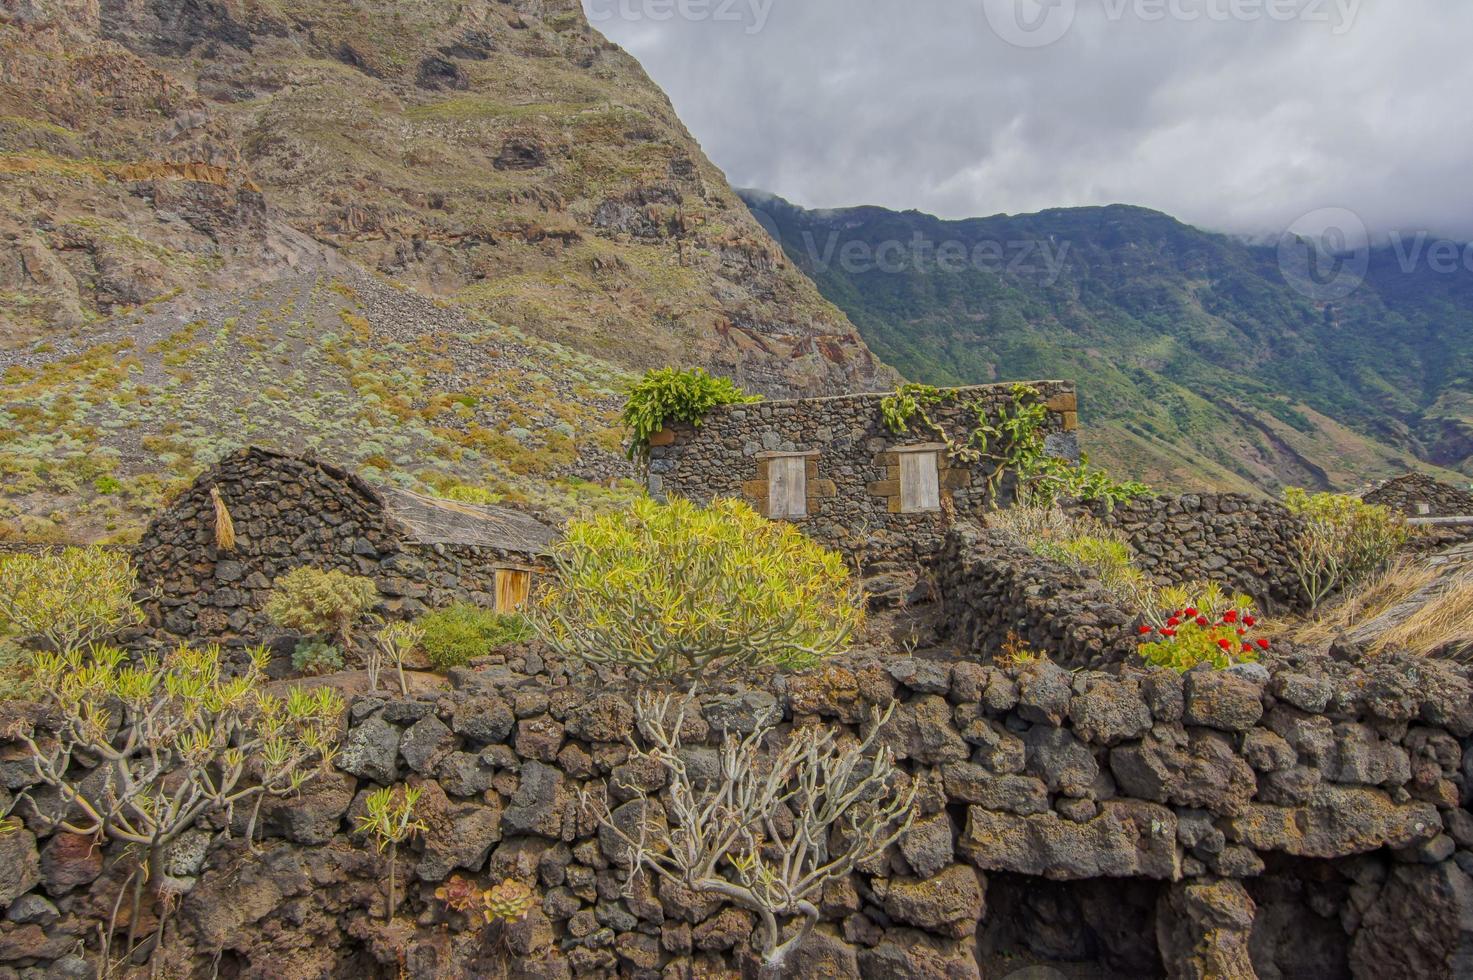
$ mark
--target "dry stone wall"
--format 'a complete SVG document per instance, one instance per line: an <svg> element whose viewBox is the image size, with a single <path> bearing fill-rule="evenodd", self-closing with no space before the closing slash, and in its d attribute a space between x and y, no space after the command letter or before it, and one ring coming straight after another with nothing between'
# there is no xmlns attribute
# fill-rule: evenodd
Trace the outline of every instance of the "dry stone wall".
<svg viewBox="0 0 1473 980"><path fill-rule="evenodd" d="M1267 613L1303 608L1303 592L1292 564L1295 540L1303 530L1302 522L1279 503L1238 494L1203 493L1143 497L1121 503L1111 510L1100 504L1091 509L1097 517L1126 534L1137 556L1137 564L1162 586L1201 580L1219 581L1225 588L1253 595Z"/></svg>
<svg viewBox="0 0 1473 980"><path fill-rule="evenodd" d="M1057 662L1067 667L1098 667L1133 660L1139 641L1135 628L1141 621L1138 614L1126 610L1093 578L1029 551L1002 532L964 525L954 528L929 566L945 614L939 618L938 633L970 658L987 661L997 656L1012 637L1025 642L1032 650L1048 650Z"/></svg>
<svg viewBox="0 0 1473 980"><path fill-rule="evenodd" d="M1363 499L1368 503L1386 506L1410 517L1452 517L1473 516L1473 493L1436 480L1424 474L1408 474L1382 483L1363 495Z"/></svg>
<svg viewBox="0 0 1473 980"><path fill-rule="evenodd" d="M936 442L936 434L913 425L911 433L898 437L884 426L879 408L884 394L864 394L727 406L713 410L699 427L674 423L651 441L648 482L655 496L678 495L703 502L720 497L742 497L767 514L770 467L774 459L803 453L807 471L807 517L798 521L805 533L868 563L909 563L938 549L952 520L981 514L989 504L988 480L993 468L985 463L965 467L940 456L941 512L900 514L898 448ZM1077 457L1077 400L1072 382L1044 381L1030 383L1048 403L1049 448L1058 456ZM997 411L1015 400L1011 383L960 389L956 401L930 409L933 419L954 437L965 437L977 423L966 402L979 401Z"/></svg>
<svg viewBox="0 0 1473 980"><path fill-rule="evenodd" d="M872 723L872 709L899 701L881 736L919 786L917 822L893 849L823 896L821 924L789 974L804 977L972 978L1002 955L1083 959L1133 977L1465 978L1473 945L1473 685L1463 667L1390 656L1364 666L1322 657L1222 672L1070 671L1046 661L1012 669L904 658L839 660L815 672L702 691L687 723L690 765L711 766L720 732L745 732L771 709L792 725L826 725L857 736ZM579 794L630 780L658 788L665 775L630 763L625 738L636 733L633 688L584 686L530 654L452 674L450 689L413 699L365 696L352 701L337 769L294 800L270 802L261 814L266 836L253 855L241 839L207 827L170 865L188 883L169 934L177 975L332 977L726 977L751 968L752 914L679 889L629 881L613 841L579 804ZM46 831L23 802L25 826L0 837L0 977L79 976L126 869L120 849ZM400 852L400 906L385 922L385 860L355 830L370 789L403 781L422 786L426 833ZM437 886L456 873L487 886L512 877L533 886L539 900L527 918L494 937L434 897ZM45 798L13 744L0 744L0 792Z"/></svg>

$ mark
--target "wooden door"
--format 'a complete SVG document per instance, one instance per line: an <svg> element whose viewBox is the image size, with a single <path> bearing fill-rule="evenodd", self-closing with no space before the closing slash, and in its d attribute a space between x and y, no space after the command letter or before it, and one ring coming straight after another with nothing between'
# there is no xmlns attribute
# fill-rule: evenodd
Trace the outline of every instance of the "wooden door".
<svg viewBox="0 0 1473 980"><path fill-rule="evenodd" d="M773 518L802 518L807 516L806 467L806 457L775 457L768 461L769 483L769 516Z"/></svg>
<svg viewBox="0 0 1473 980"><path fill-rule="evenodd" d="M527 570L509 569L497 569L495 576L496 610L500 612L508 613L517 611L525 604L530 594L531 572Z"/></svg>
<svg viewBox="0 0 1473 980"><path fill-rule="evenodd" d="M940 510L938 458L936 452L911 452L900 454L900 473L901 509L903 513L933 512Z"/></svg>

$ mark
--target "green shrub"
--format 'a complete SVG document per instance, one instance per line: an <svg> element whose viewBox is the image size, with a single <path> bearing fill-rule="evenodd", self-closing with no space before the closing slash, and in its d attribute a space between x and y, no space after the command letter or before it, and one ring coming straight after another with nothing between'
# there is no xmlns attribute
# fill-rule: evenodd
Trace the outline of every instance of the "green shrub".
<svg viewBox="0 0 1473 980"><path fill-rule="evenodd" d="M1048 504L1065 499L1073 499L1088 503L1103 502L1111 509L1121 503L1150 493L1150 489L1146 484L1136 481L1117 481L1105 470L1093 466L1084 454L1077 463L1050 456L1042 456L1034 459L1021 469L1019 474L1020 496L1034 502Z"/></svg>
<svg viewBox="0 0 1473 980"><path fill-rule="evenodd" d="M331 673L342 670L344 666L344 659L341 651L335 646L325 640L314 638L299 642L294 649L292 656L292 666L299 674L316 675Z"/></svg>
<svg viewBox="0 0 1473 980"><path fill-rule="evenodd" d="M1297 487L1285 490L1284 503L1291 512L1303 518L1306 528L1296 541L1292 560L1312 609L1338 589L1360 583L1390 560L1408 539L1411 530L1403 517L1385 506L1368 504L1356 497L1330 493L1310 493Z"/></svg>
<svg viewBox="0 0 1473 980"><path fill-rule="evenodd" d="M760 401L760 397L747 395L728 378L709 375L704 369L696 368L684 371L668 368L648 371L641 380L630 388L621 419L631 432L628 455L632 459L647 452L650 437L668 421L680 421L699 426L711 409L720 405Z"/></svg>
<svg viewBox="0 0 1473 980"><path fill-rule="evenodd" d="M93 487L96 493L103 495L110 495L118 493L122 490L122 483L114 477L103 475L96 478L93 482Z"/></svg>
<svg viewBox="0 0 1473 980"><path fill-rule="evenodd" d="M534 631L522 616L515 614L503 614L468 603L461 602L429 613L415 622L423 632L419 645L435 670L446 671L453 667L462 666L496 648L529 639Z"/></svg>
<svg viewBox="0 0 1473 980"><path fill-rule="evenodd" d="M552 555L557 574L529 613L543 636L553 648L594 664L618 667L637 677L665 677L736 666L774 665L791 669L804 669L843 649L863 620L863 603L842 557L810 540L789 523L768 521L739 500L718 500L705 509L679 498L665 505L644 498L621 511L571 523Z"/></svg>
<svg viewBox="0 0 1473 980"><path fill-rule="evenodd" d="M504 495L489 490L483 487L464 484L454 484L444 491L441 496L448 500L480 505L493 505L499 503L504 499Z"/></svg>
<svg viewBox="0 0 1473 980"><path fill-rule="evenodd" d="M278 579L265 607L268 618L276 625L310 635L335 640L340 650L352 649L352 628L377 603L378 593L372 579L335 570L299 567Z"/></svg>
<svg viewBox="0 0 1473 980"><path fill-rule="evenodd" d="M38 638L54 651L65 653L97 643L122 629L143 622L143 612L131 599L137 588L137 577L126 552L115 549L73 547L39 554L13 553L0 555L0 633L10 633L21 638Z"/></svg>

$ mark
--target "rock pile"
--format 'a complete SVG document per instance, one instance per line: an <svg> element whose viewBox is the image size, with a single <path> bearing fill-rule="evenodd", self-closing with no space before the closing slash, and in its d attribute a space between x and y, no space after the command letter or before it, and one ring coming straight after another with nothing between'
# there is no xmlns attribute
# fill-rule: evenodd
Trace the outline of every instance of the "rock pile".
<svg viewBox="0 0 1473 980"><path fill-rule="evenodd" d="M960 524L948 534L944 546L930 563L937 590L946 608L940 620L939 633L971 657L987 660L999 654L1010 638L1022 641L1035 651L1048 651L1055 661L1067 667L1100 667L1133 659L1139 640L1134 627L1141 621L1137 614L1127 611L1093 578L1034 554L1002 533Z"/></svg>
<svg viewBox="0 0 1473 980"><path fill-rule="evenodd" d="M1386 506L1410 517L1452 517L1473 516L1473 493L1436 480L1424 474L1412 473L1381 483L1361 497L1366 503Z"/></svg>

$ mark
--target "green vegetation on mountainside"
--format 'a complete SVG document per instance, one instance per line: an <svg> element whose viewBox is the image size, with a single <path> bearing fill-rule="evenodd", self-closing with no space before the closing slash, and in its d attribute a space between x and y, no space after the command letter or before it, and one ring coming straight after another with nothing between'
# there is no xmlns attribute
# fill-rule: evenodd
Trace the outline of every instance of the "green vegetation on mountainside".
<svg viewBox="0 0 1473 980"><path fill-rule="evenodd" d="M873 351L913 379L944 385L1033 377L1077 379L1091 451L1117 471L1158 485L1277 489L1285 484L1346 487L1412 467L1456 469L1473 476L1473 276L1401 272L1390 252L1376 254L1365 285L1347 300L1319 306L1289 288L1277 266L1276 252L1198 230L1146 209L1119 206L953 221L874 208L810 212L754 191L745 198L799 267L857 324Z"/></svg>

